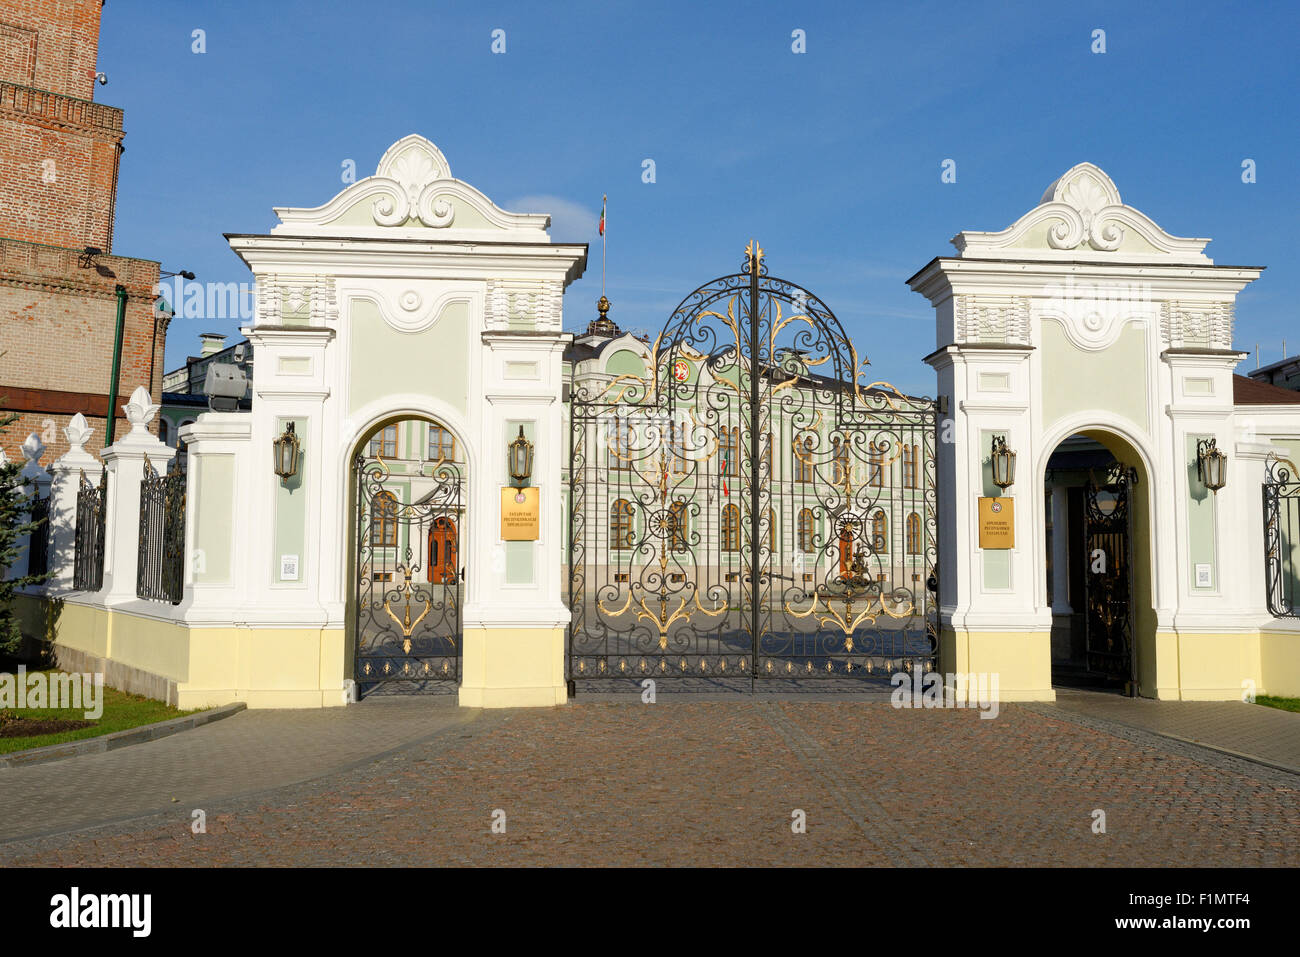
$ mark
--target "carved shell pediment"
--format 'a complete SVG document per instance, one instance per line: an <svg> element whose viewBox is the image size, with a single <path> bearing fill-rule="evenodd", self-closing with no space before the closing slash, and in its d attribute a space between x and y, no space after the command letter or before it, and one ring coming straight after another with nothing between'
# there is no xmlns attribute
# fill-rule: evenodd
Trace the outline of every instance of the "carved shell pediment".
<svg viewBox="0 0 1300 957"><path fill-rule="evenodd" d="M434 144L419 134L411 134L394 143L383 155L374 174L349 185L326 204L312 208L277 207L275 211L281 222L274 231L340 236L390 235L388 230L436 229L478 234L506 231L529 241L548 242L549 215L514 213L501 209L479 190L452 176L448 160Z"/></svg>
<svg viewBox="0 0 1300 957"><path fill-rule="evenodd" d="M1153 257L1168 257L1180 262L1210 264L1202 250L1210 240L1172 236L1139 210L1124 204L1116 186L1106 173L1091 163L1077 164L1052 183L1043 194L1039 204L1006 229L998 232L963 231L951 240L964 258L1084 259L1103 261L1148 261Z"/></svg>

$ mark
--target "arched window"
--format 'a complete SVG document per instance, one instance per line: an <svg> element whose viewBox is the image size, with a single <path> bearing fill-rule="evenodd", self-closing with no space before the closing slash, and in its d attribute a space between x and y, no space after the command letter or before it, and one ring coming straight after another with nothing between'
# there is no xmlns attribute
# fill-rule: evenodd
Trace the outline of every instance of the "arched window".
<svg viewBox="0 0 1300 957"><path fill-rule="evenodd" d="M813 481L814 465L813 467L811 450L812 442L811 437L806 437L802 443L796 438L793 442L794 466L794 481L798 483L809 483Z"/></svg>
<svg viewBox="0 0 1300 957"><path fill-rule="evenodd" d="M883 444L873 440L869 446L869 482L871 487L883 487L884 449Z"/></svg>
<svg viewBox="0 0 1300 957"><path fill-rule="evenodd" d="M814 515L811 509L805 508L798 513L798 547L801 552L808 553L813 551L814 545Z"/></svg>
<svg viewBox="0 0 1300 957"><path fill-rule="evenodd" d="M727 552L737 552L740 547L740 511L737 505L732 504L724 507L722 514L722 551Z"/></svg>
<svg viewBox="0 0 1300 957"><path fill-rule="evenodd" d="M631 547L633 543L632 508L628 501L619 498L611 505L610 526L610 548L617 550L624 550Z"/></svg>
<svg viewBox="0 0 1300 957"><path fill-rule="evenodd" d="M909 514L906 520L906 548L907 554L912 555L920 554L921 546L921 522L918 514L914 512Z"/></svg>
<svg viewBox="0 0 1300 957"><path fill-rule="evenodd" d="M397 526L398 502L391 492L384 491L375 496L372 500L371 533L371 546L394 546L398 545Z"/></svg>
<svg viewBox="0 0 1300 957"><path fill-rule="evenodd" d="M385 427L371 438L369 446L369 457L382 457L386 459L392 459L397 457L397 437L398 427L396 423Z"/></svg>
<svg viewBox="0 0 1300 957"><path fill-rule="evenodd" d="M670 541L670 547L674 550L686 549L687 521L687 504L683 501L676 501L670 507L670 513L673 523Z"/></svg>
<svg viewBox="0 0 1300 957"><path fill-rule="evenodd" d="M888 549L888 530L887 517L883 511L877 510L872 517L872 547L876 553L885 553Z"/></svg>
<svg viewBox="0 0 1300 957"><path fill-rule="evenodd" d="M428 444L427 459L436 462L441 460L450 462L455 460L455 440L451 432L442 425L430 424L428 431Z"/></svg>

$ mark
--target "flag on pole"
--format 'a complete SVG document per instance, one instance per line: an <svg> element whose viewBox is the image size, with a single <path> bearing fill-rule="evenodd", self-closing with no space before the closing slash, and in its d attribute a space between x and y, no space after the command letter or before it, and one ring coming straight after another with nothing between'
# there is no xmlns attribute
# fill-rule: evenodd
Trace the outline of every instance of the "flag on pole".
<svg viewBox="0 0 1300 957"><path fill-rule="evenodd" d="M605 234L606 210L607 196L603 195L602 200L602 209L598 225L599 235L603 237Z"/></svg>

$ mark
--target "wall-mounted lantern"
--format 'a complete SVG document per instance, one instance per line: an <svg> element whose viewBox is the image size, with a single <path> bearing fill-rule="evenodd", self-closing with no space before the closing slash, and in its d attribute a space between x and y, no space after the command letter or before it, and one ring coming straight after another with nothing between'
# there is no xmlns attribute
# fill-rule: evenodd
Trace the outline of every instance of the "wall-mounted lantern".
<svg viewBox="0 0 1300 957"><path fill-rule="evenodd" d="M526 484L531 479L534 451L534 445L525 438L523 426L520 424L518 436L507 445L507 459L511 477L514 481Z"/></svg>
<svg viewBox="0 0 1300 957"><path fill-rule="evenodd" d="M300 453L300 444L295 432L295 423L291 421L287 424L285 432L273 441L273 465L275 473L282 480L286 481L291 478L297 473Z"/></svg>
<svg viewBox="0 0 1300 957"><path fill-rule="evenodd" d="M1013 484L1015 479L1016 453L1007 447L1004 436L996 435L992 438L991 459L993 480L996 485L1004 491Z"/></svg>
<svg viewBox="0 0 1300 957"><path fill-rule="evenodd" d="M1215 493L1226 485L1226 469L1227 455L1218 449L1216 438L1197 441L1197 468L1198 476L1206 488Z"/></svg>

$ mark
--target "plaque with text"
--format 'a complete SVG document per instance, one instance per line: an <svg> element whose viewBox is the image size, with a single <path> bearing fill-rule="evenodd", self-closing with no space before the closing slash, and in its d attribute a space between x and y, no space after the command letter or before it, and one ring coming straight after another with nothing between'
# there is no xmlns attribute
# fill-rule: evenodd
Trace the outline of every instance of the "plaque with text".
<svg viewBox="0 0 1300 957"><path fill-rule="evenodd" d="M980 497L978 501L979 525L979 547L983 549L1009 549L1014 547L1014 500L1010 498L992 497Z"/></svg>
<svg viewBox="0 0 1300 957"><path fill-rule="evenodd" d="M506 541L535 541L539 539L539 489L535 487L525 488L501 488L501 540Z"/></svg>

